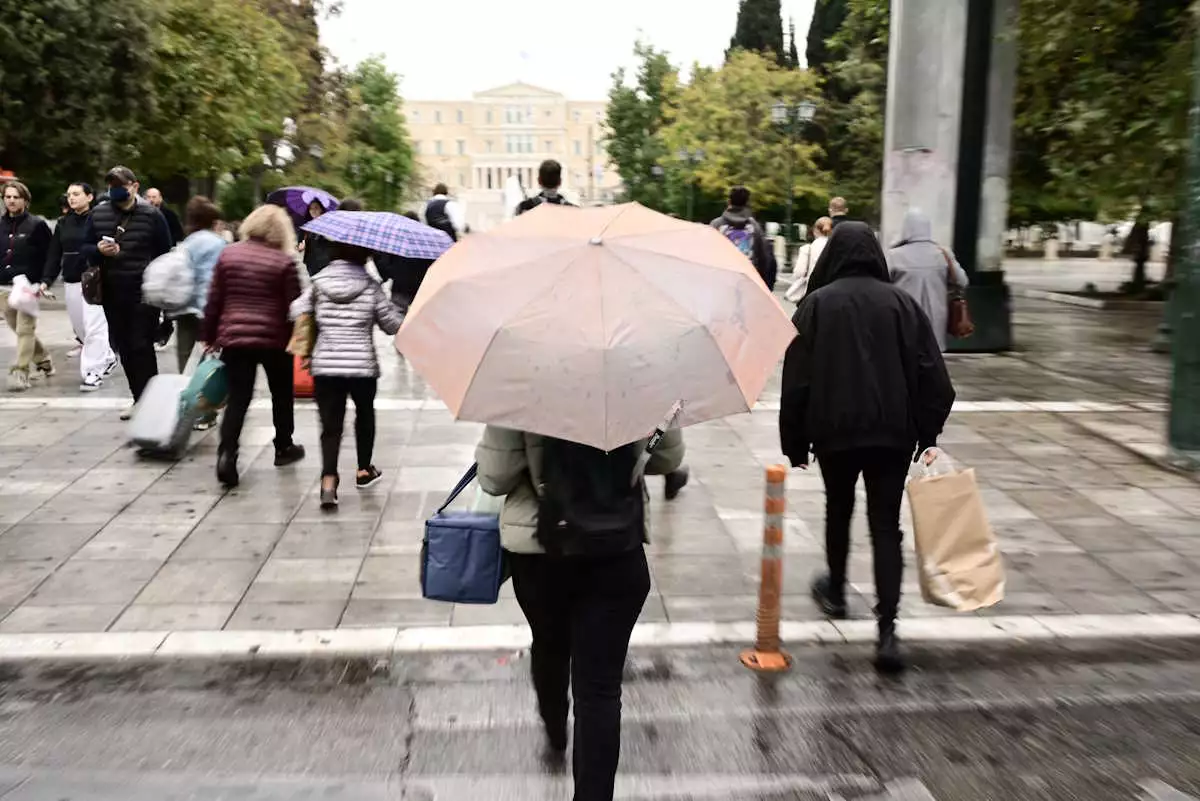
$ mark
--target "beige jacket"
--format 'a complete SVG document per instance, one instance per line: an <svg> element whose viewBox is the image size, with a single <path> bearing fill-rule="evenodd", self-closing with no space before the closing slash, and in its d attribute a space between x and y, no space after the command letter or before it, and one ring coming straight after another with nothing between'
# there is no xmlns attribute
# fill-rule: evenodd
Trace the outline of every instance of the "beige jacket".
<svg viewBox="0 0 1200 801"><path fill-rule="evenodd" d="M479 483L486 493L507 497L500 517L501 538L504 549L515 553L534 554L545 552L535 538L539 502L537 489L542 485L542 436L491 426L487 426L476 451ZM661 475L672 472L682 464L685 448L681 432L673 429L665 435L650 459L646 469L647 475ZM649 539L649 515L647 515L647 543Z"/></svg>

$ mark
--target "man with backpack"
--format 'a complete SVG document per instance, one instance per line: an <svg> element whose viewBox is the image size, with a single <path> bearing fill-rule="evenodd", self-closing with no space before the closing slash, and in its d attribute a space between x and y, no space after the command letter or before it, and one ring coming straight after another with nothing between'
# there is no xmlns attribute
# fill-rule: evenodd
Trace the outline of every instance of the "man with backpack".
<svg viewBox="0 0 1200 801"><path fill-rule="evenodd" d="M433 195L426 205L425 210L425 223L431 227L441 230L448 234L456 242L465 231L465 216L459 203L448 196L448 188L443 182L434 186Z"/></svg>
<svg viewBox="0 0 1200 801"><path fill-rule="evenodd" d="M544 203L572 206L560 193L562 168L560 163L549 158L540 164L538 174L538 180L541 190L538 195L521 201L516 208L515 215L518 216Z"/></svg>
<svg viewBox="0 0 1200 801"><path fill-rule="evenodd" d="M736 186L730 191L729 205L722 216L712 221L711 226L717 229L739 249L751 262L768 288L773 290L776 282L777 264L762 227L752 215L749 207L751 194L749 189L744 186Z"/></svg>
<svg viewBox="0 0 1200 801"><path fill-rule="evenodd" d="M575 702L573 765L576 801L611 801L619 758L622 674L630 637L651 586L644 548L649 517L643 474L667 474L679 467L685 451L679 430L668 430L643 466L648 441L633 443L608 452L570 442L488 425L476 452L480 485L486 493L506 497L501 520L501 538L512 573L515 594L533 633L530 668L551 755L562 757L567 749L568 688Z"/></svg>

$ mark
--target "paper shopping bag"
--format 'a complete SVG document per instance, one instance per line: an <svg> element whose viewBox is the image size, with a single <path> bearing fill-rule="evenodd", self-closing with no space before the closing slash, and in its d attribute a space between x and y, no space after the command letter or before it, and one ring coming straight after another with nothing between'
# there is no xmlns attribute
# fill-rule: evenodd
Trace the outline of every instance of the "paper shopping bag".
<svg viewBox="0 0 1200 801"><path fill-rule="evenodd" d="M1001 557L994 534L988 521L973 468L938 475L917 477L910 480L907 488L912 514L921 592L925 602L965 612L992 606L1003 600L1005 581Z"/></svg>

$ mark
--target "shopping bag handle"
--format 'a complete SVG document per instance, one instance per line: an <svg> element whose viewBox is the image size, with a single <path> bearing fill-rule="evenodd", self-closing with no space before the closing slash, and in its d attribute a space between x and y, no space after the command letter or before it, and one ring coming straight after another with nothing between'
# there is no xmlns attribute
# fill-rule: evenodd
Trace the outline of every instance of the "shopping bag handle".
<svg viewBox="0 0 1200 801"><path fill-rule="evenodd" d="M477 476L478 468L478 464L474 463L468 469L442 505L438 508L437 513L440 514L453 503L466 488Z"/></svg>

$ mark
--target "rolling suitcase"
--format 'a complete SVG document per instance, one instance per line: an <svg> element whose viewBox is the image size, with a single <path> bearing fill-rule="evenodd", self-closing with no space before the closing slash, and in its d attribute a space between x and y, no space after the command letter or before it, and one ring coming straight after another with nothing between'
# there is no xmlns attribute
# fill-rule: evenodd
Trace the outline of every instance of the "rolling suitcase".
<svg viewBox="0 0 1200 801"><path fill-rule="evenodd" d="M150 380L136 405L129 423L129 438L143 456L175 457L181 454L187 446L193 427L199 418L201 411L197 405L186 403L182 398L191 381L190 376L177 374L160 374Z"/></svg>

